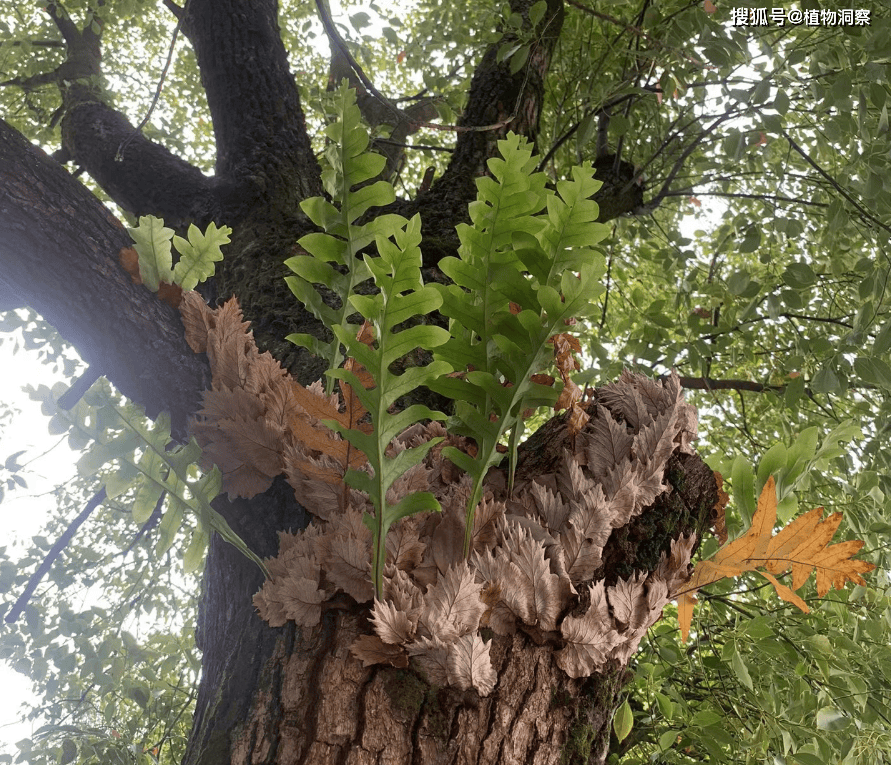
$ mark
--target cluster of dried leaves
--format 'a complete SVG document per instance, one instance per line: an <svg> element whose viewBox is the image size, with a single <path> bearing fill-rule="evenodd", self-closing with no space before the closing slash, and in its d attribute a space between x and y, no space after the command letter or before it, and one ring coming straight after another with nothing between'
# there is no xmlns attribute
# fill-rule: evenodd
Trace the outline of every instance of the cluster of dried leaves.
<svg viewBox="0 0 891 765"><path fill-rule="evenodd" d="M838 524L838 515L821 522L818 508L771 538L776 508L772 480L764 490L751 531L699 565L688 582L693 536L680 537L652 574L643 570L609 587L595 579L611 529L622 527L670 487L662 483L666 463L675 450L690 453L697 426L696 411L684 401L676 375L662 384L625 371L619 380L600 389L583 408L576 388L567 403L574 440L556 471L516 485L509 497L500 471L492 471L485 496L474 516L470 560L464 560L465 509L471 490L471 479L441 455L445 445L471 451L473 443L450 434L437 422L413 425L390 443L391 456L440 436L444 440L393 484L386 498L392 505L412 492L431 491L442 506L442 513L411 515L394 524L387 536L383 599L372 603L374 634L361 636L351 652L366 664L383 663L405 668L412 657L433 684L472 688L487 696L496 681L482 627L504 636L522 628L534 638L561 646L555 660L572 677L588 676L611 663L625 664L669 600L679 596L679 614L686 638L696 589L719 579L763 566L781 596L807 610L803 601L772 576L791 567L796 590L816 566L820 594L873 567L869 563L848 560L861 543L825 546ZM346 469L369 469L363 456L321 422L334 419L348 428L361 428L365 412L348 386L341 386L345 397L325 395L320 382L305 389L288 376L268 353L259 354L234 298L214 311L195 293L184 293L181 309L189 345L210 358L214 382L192 427L208 463L219 465L229 494L248 497L267 489L275 476L285 472L300 501L317 519L299 533L281 533L279 557L266 561L271 577L253 599L260 615L275 627L292 620L307 628L319 624L324 603L341 590L360 603L374 600L370 576L371 536L362 514L373 511L365 496L342 482ZM570 349L554 343L562 376L570 368ZM582 614L565 615L577 602L588 603ZM361 368L348 360L362 385L368 382Z"/></svg>
<svg viewBox="0 0 891 765"><path fill-rule="evenodd" d="M613 528L622 527L669 487L661 482L667 461L676 448L688 452L696 430L696 412L684 401L676 378L662 385L626 371L618 382L604 387L556 473L517 487L509 499L500 484L492 482L473 520L471 559L461 558L466 503L471 489L469 478L441 455L445 444L468 450L467 440L448 435L440 424L414 425L392 441L393 453L440 436L446 439L392 486L390 503L415 491L431 491L441 503L442 513L410 516L399 521L388 534L384 600L374 602L372 618L376 633L358 639L352 653L364 662L406 666L412 656L433 683L490 692L494 682L486 643L478 632L484 626L501 635L515 632L518 626L563 643L557 662L573 677L589 675L610 661L627 662L647 628L658 619L672 592L687 580L692 537L679 540L654 573L641 572L608 588L602 582L589 586L590 607L584 615L559 619L579 593L576 587L590 581L601 564L601 553ZM291 619L308 628L319 623L323 603L340 590L362 603L373 599L369 574L370 534L361 517L368 509L365 496L342 483L347 468L362 469L364 458L320 422L332 418L357 428L364 413L347 391L343 406L338 396L325 397L319 383L304 389L287 376L270 355L258 353L235 301L211 311L197 295L185 296L181 307L191 348L209 354L214 381L193 428L208 461L220 466L228 493L247 497L266 489L277 474L286 473L301 503L319 519L303 532L282 534L279 556L267 563L272 577L254 599L259 612L274 626Z"/></svg>
<svg viewBox="0 0 891 765"><path fill-rule="evenodd" d="M365 413L348 394L346 412L341 412L339 395L325 396L320 382L305 388L296 383L270 354L258 352L235 297L217 309L210 309L197 292L186 292L180 308L189 345L196 352L206 352L212 369L212 389L203 393L203 406L192 426L193 433L203 449L206 467L216 463L223 475L223 488L230 496L251 497L268 489L275 477L283 473L305 475L333 484L343 477L344 467L359 468L365 461L364 456L322 424L321 419L334 419L349 427L361 427L356 423Z"/></svg>

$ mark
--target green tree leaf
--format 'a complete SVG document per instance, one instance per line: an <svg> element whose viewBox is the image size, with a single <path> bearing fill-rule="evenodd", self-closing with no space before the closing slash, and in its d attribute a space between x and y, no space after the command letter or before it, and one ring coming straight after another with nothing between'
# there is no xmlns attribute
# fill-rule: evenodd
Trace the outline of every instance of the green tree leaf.
<svg viewBox="0 0 891 765"><path fill-rule="evenodd" d="M613 730L617 738L621 743L630 733L632 729L634 721L634 716L627 698L626 698L616 711L613 720Z"/></svg>

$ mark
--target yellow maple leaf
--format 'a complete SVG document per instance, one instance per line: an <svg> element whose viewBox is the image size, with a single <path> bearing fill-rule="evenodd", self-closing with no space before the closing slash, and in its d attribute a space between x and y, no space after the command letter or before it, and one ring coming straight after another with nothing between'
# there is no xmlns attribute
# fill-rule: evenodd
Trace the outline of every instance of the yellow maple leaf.
<svg viewBox="0 0 891 765"><path fill-rule="evenodd" d="M804 612L810 612L807 604L794 591L800 588L816 568L817 594L822 597L833 587L841 590L848 580L860 584L866 584L860 575L875 568L874 564L852 558L863 546L863 541L853 540L833 545L828 545L841 520L841 513L835 513L823 520L823 507L816 508L802 515L776 534L772 533L776 518L777 501L774 478L770 477L763 488L751 526L745 534L719 549L712 558L698 562L691 578L678 595L678 616L683 641L688 638L696 590L727 577L735 577L747 571L757 571L770 581L780 598L797 606ZM791 588L780 583L775 576L792 570Z"/></svg>

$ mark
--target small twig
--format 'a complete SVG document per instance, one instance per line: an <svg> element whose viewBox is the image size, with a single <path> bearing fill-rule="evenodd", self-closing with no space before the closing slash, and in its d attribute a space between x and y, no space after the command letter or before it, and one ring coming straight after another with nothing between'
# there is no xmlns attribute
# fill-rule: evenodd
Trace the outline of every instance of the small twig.
<svg viewBox="0 0 891 765"><path fill-rule="evenodd" d="M382 143L401 148L423 150L446 152L450 153L454 152L454 148L419 144L411 144L403 143L384 138L378 138L374 140L378 143Z"/></svg>
<svg viewBox="0 0 891 765"><path fill-rule="evenodd" d="M161 73L151 104L142 119L132 132L119 146L115 156L115 162L122 161L124 152L127 147L141 131L145 127L159 100L168 71L171 65L176 41L183 25L190 0L187 0L178 19L171 40L166 61Z"/></svg>
<svg viewBox="0 0 891 765"><path fill-rule="evenodd" d="M677 159L664 182L658 194L646 205L655 207L663 199L669 188L685 162L693 152L708 135L715 131L720 124L731 118L731 114L727 113L716 119L707 127L700 132L683 151Z"/></svg>
<svg viewBox="0 0 891 765"><path fill-rule="evenodd" d="M49 72L43 72L24 78L17 77L4 81L0 82L0 87L19 87L26 91L35 89L43 85L58 82L60 76L56 70Z"/></svg>
<svg viewBox="0 0 891 765"><path fill-rule="evenodd" d="M191 709L191 703L195 700L196 694L193 690L188 696L187 700L181 705L179 710L174 718L166 723L164 731L160 740L156 745L156 752L155 756L156 760L160 760L160 755L163 745L172 737L171 733L184 714ZM180 674L176 686L171 686L174 692L181 691L183 677Z"/></svg>
<svg viewBox="0 0 891 765"><path fill-rule="evenodd" d="M828 207L829 205L825 203L779 195L762 194L752 193L744 193L696 191L694 186L667 192L661 195L664 198L682 196L691 196L702 197L707 196L725 198L739 198L778 202L785 202L807 206Z"/></svg>
<svg viewBox="0 0 891 765"><path fill-rule="evenodd" d="M580 10L587 14L622 28L636 36L644 39L662 49L675 53L684 59L698 67L708 69L709 65L698 59L691 57L681 50L668 45L644 31L640 27L629 24L617 18L595 10L575 0L566 0L567 4Z"/></svg>
<svg viewBox="0 0 891 765"><path fill-rule="evenodd" d="M28 45L36 47L51 47L64 48L66 43L56 40L45 40L35 39L33 40L12 40L0 41L0 47L5 45L14 47L18 47L27 43Z"/></svg>
<svg viewBox="0 0 891 765"><path fill-rule="evenodd" d="M138 544L141 539L159 523L163 515L162 510L167 494L166 490L161 492L155 506L150 516L139 530L127 548L116 555L124 557Z"/></svg>
<svg viewBox="0 0 891 765"><path fill-rule="evenodd" d="M74 536L80 526L106 497L106 491L104 487L90 499L84 509L69 525L50 550L39 567L31 577L23 592L5 617L6 623L14 623L26 607L39 583L49 570L54 562Z"/></svg>
<svg viewBox="0 0 891 765"><path fill-rule="evenodd" d="M604 327L606 321L611 283L611 269L613 260L614 250L613 246L610 246L609 256L607 264L606 281L601 319L599 324L600 328ZM613 234L615 234L615 225L613 228Z"/></svg>

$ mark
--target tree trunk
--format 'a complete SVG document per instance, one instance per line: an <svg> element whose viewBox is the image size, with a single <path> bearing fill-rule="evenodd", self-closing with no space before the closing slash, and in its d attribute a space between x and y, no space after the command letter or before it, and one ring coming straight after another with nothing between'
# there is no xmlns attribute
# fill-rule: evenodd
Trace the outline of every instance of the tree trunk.
<svg viewBox="0 0 891 765"><path fill-rule="evenodd" d="M258 571L230 547L215 539L207 564L199 634L204 668L193 733L184 765L238 764L323 765L330 763L385 763L409 765L547 763L604 763L610 750L610 724L629 673L619 665L588 678L572 680L556 664L554 642L533 631L493 639L490 657L499 681L487 699L469 691L432 687L415 670L380 666L364 667L348 650L358 635L369 634L368 608L345 599L330 605L318 627L302 630L291 624L276 630L265 625L247 604L262 582ZM674 455L665 472L672 489L627 526L614 531L603 553L604 564L595 577L611 584L637 570L653 571L674 538L690 531L702 536L718 498L713 472L695 455ZM229 509L252 521L236 528L250 544L260 545L258 525L266 531L305 525L292 491L280 478L267 494ZM564 417L553 419L529 440L521 455L517 481L546 472L559 460L566 442Z"/></svg>
<svg viewBox="0 0 891 765"><path fill-rule="evenodd" d="M203 669L192 733L183 765L377 763L424 765L444 763L602 763L610 751L610 723L628 672L618 665L586 679L571 679L556 665L554 637L523 629L510 636L494 636L490 656L499 680L489 696L429 686L412 668L364 667L348 650L356 636L369 633L368 609L346 599L329 603L318 628L269 627L258 617L251 600L263 581L254 565L215 537L206 564L197 641L203 653ZM325 331L285 287L283 262L309 225L299 212L298 201L321 192L320 174L307 137L299 97L278 32L274 0L189 0L183 28L195 50L213 117L217 146L217 175L212 180L134 130L128 121L78 80L98 72L98 42L88 28L80 32L67 20L55 19L68 45L70 64L83 67L60 81L64 102L63 149L130 213L161 215L172 226L215 221L235 229L214 285L220 298L236 293L262 350L270 350L303 385L321 377L319 362L283 339L290 332ZM116 261L119 250L130 245L125 231L74 179L4 124L0 124L0 235L4 261L0 299L34 306L125 394L146 406L149 414L170 410L179 436L209 382L206 359L187 350L178 315L143 288L134 286ZM563 18L562 0L551 0L537 30L528 68L511 75L508 62L496 63L497 44L484 57L475 74L451 164L445 174L416 199L396 201L387 212L422 215L425 233L424 264L428 270L457 249L455 225L463 220L496 142L510 129L535 139L547 71ZM625 527L613 530L595 579L611 584L635 571L653 571L674 538L706 529L717 495L713 474L696 456L674 456L665 475L674 488ZM250 500L217 500L215 506L257 555L275 556L279 531L305 528L309 518L281 476L266 493ZM531 481L559 459L568 437L564 418L555 418L528 442L519 465L518 481ZM604 190L603 209L614 217L640 204L635 192L621 196L618 185ZM527 19L532 0L511 0L511 9Z"/></svg>
<svg viewBox="0 0 891 765"><path fill-rule="evenodd" d="M611 711L625 674L622 669L585 682L570 679L556 666L551 645L538 646L523 632L509 637L496 637L490 655L499 680L496 690L487 698L449 688L433 688L407 669L365 667L348 652L352 641L368 630L364 613L350 610L329 612L321 626L307 634L292 648L282 641L272 660L279 668L274 681L260 693L233 743L231 763L345 763L356 765L376 763L445 765L449 763L531 763L551 765L562 762L602 761L602 757L565 759L564 750L580 711L588 728L578 733L605 754L608 742Z"/></svg>

